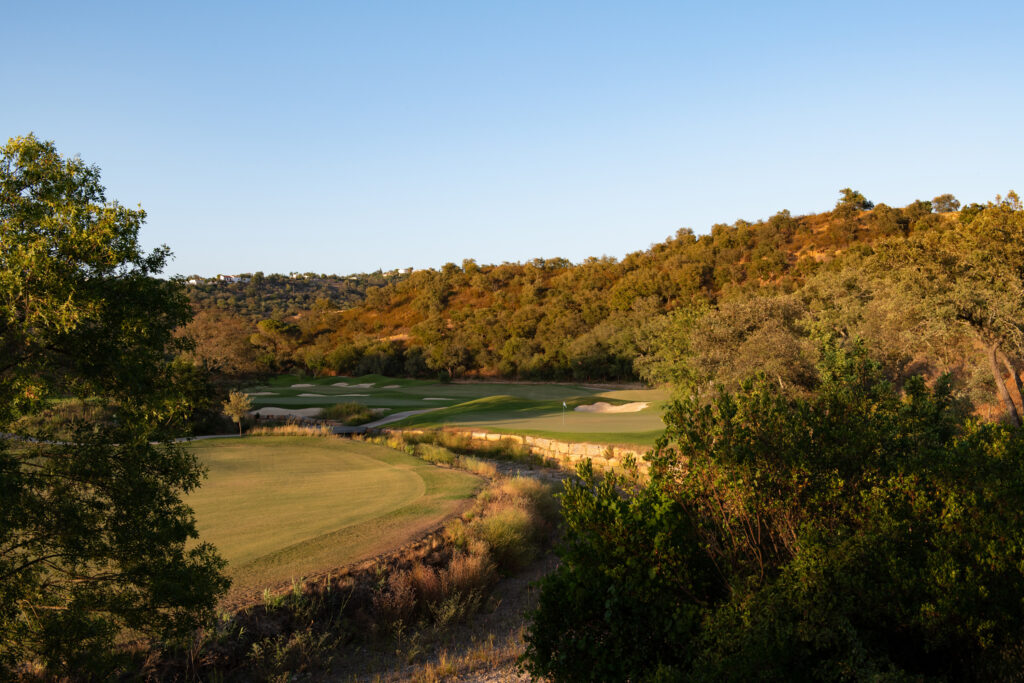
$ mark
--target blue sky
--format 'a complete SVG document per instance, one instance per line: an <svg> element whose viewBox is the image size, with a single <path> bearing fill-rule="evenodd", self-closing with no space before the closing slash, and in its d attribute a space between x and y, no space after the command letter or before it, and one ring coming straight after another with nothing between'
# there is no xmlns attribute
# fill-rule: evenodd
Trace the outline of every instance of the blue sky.
<svg viewBox="0 0 1024 683"><path fill-rule="evenodd" d="M1024 190L1023 6L1018 3L967 3L397 2L18 3L4 9L0 136L34 133L101 167L109 198L147 209L146 245L168 244L176 254L167 274L304 271L346 273L410 266L432 267L469 258L485 263L554 257L621 256L659 242L683 226L705 233L716 222L764 218L785 207L795 214L829 210L842 187L853 186L873 201L899 205L950 191L963 201L986 201L1011 189Z"/></svg>

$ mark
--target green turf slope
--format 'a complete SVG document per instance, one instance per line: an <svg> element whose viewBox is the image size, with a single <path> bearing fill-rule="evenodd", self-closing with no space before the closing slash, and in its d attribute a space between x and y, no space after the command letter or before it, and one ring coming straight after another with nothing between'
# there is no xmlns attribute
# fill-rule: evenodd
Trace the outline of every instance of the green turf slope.
<svg viewBox="0 0 1024 683"><path fill-rule="evenodd" d="M296 437L257 437L193 442L191 446L210 472L202 487L186 499L195 510L201 539L212 542L229 562L228 570L234 582L232 593L238 595L329 570L388 551L421 534L458 509L482 484L479 478L464 472L439 468L418 459L381 446L345 440Z"/></svg>
<svg viewBox="0 0 1024 683"><path fill-rule="evenodd" d="M542 436L570 441L651 446L664 430L659 402L639 412L614 414L579 412L574 410L575 406L590 404L598 400L616 404L632 401L611 395L621 393L642 394L638 392L608 392L604 395L580 397L563 401L532 401L509 396L492 396L463 403L407 418L390 426L401 428L459 426L501 433ZM660 396L643 396L648 401L657 400Z"/></svg>
<svg viewBox="0 0 1024 683"><path fill-rule="evenodd" d="M662 389L644 389L608 390L602 387L572 384L499 382L464 382L444 384L436 381L400 379L372 375L360 377L303 378L283 376L249 389L256 407L273 406L286 409L317 407L339 402L356 402L375 410L382 416L400 411L432 409L429 413L413 416L389 426L395 427L467 427L502 433L535 435L571 441L651 446L664 430L661 414L670 395ZM572 410L577 406L599 402L615 403L646 402L648 407L637 413L589 413Z"/></svg>

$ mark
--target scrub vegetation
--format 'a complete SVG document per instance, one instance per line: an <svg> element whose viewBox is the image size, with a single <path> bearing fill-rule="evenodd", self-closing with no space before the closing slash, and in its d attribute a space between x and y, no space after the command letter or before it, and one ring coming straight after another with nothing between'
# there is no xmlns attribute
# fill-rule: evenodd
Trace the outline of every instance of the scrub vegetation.
<svg viewBox="0 0 1024 683"><path fill-rule="evenodd" d="M703 404L693 399L673 404L647 481L609 476L599 480L586 465L562 497L566 534L560 567L543 582L539 608L533 616L525 662L531 673L558 681L625 680L689 681L752 680L1017 680L1023 667L1024 575L1020 561L1024 538L1024 445L1019 428L977 421L953 395L946 379L929 388L919 376L897 390L863 348L847 352L829 344L822 349L815 392L807 397L791 397L765 374Z"/></svg>

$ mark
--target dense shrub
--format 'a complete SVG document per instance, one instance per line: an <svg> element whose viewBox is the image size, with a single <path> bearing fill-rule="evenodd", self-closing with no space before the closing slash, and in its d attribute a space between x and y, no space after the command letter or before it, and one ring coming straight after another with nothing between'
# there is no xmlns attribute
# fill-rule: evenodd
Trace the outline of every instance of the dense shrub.
<svg viewBox="0 0 1024 683"><path fill-rule="evenodd" d="M343 402L329 405L321 409L320 418L339 421L346 425L360 425L374 420L374 415L369 408L361 404L353 402Z"/></svg>
<svg viewBox="0 0 1024 683"><path fill-rule="evenodd" d="M977 422L959 409L944 381L931 388L915 378L900 393L882 379L879 367L860 353L825 349L819 392L810 398L786 398L774 382L751 382L705 406L678 402L665 415L668 428L652 460L652 479L641 487L612 477L598 482L587 468L562 496L567 532L560 568L545 581L528 639L527 667L554 680L848 680L852 679L1013 680L1024 667L1024 529L1024 441L1017 429Z"/></svg>
<svg viewBox="0 0 1024 683"><path fill-rule="evenodd" d="M693 655L688 644L697 632L701 615L700 603L720 595L721 588L701 551L696 532L683 506L658 487L645 487L625 496L619 489L628 483L614 474L597 481L588 461L579 469L581 480L568 482L561 498L567 539L560 549L561 567L543 581L540 602L528 637L531 672L560 680L635 680L660 666L686 666Z"/></svg>

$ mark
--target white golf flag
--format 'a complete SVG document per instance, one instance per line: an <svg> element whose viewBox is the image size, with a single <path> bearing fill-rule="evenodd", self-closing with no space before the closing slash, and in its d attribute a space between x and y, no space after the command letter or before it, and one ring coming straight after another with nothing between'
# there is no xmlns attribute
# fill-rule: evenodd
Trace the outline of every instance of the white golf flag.
<svg viewBox="0 0 1024 683"><path fill-rule="evenodd" d="M565 401L563 401L563 408L567 408L567 405Z"/></svg>

